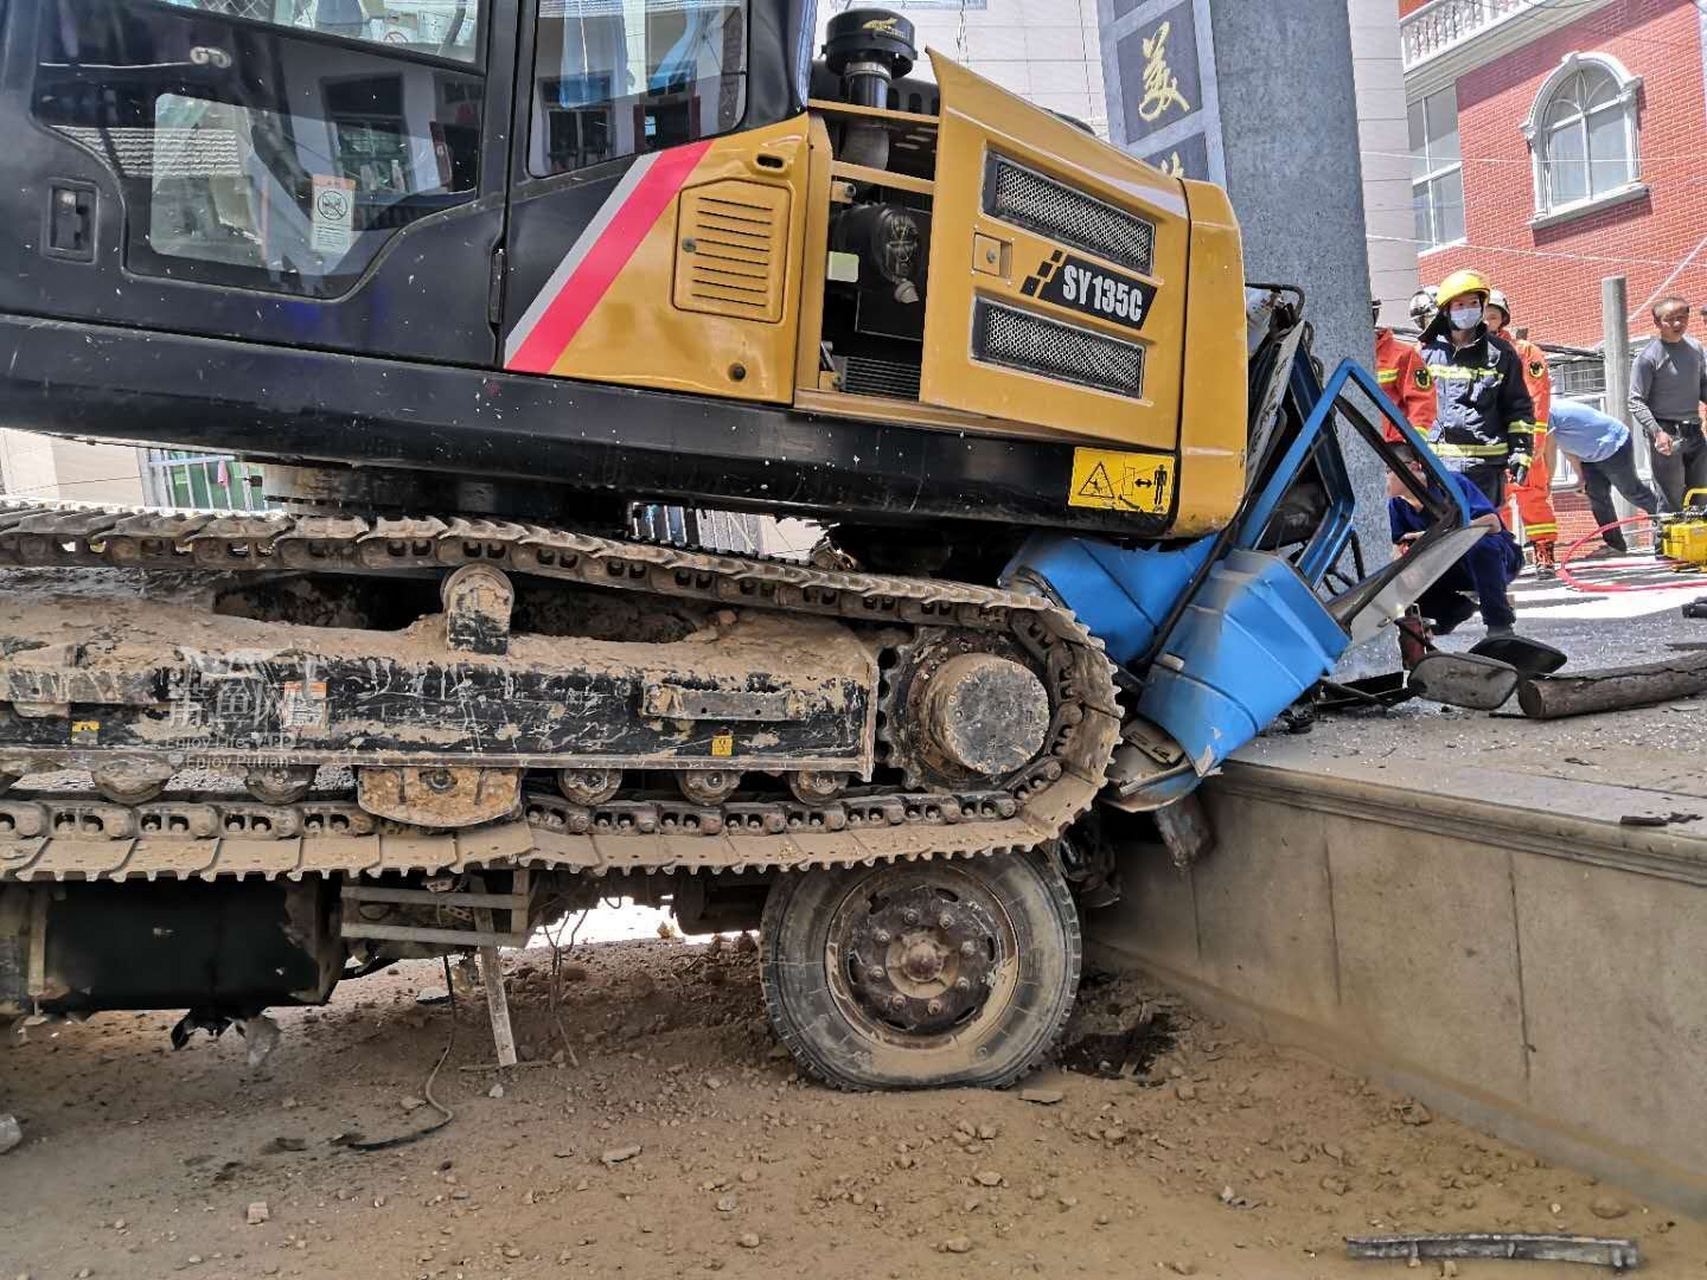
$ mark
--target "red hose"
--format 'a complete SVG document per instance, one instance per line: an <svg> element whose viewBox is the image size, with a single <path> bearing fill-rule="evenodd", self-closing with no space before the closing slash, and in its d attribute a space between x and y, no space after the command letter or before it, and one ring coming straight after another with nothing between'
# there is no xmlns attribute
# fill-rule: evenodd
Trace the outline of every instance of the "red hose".
<svg viewBox="0 0 1707 1280"><path fill-rule="evenodd" d="M1564 553L1557 566L1559 577L1569 588L1587 593L1602 594L1677 590L1689 584L1660 583L1654 584L1587 583L1580 580L1569 571L1569 563L1573 555L1585 544L1611 530L1644 521L1653 522L1656 518L1646 513L1640 513L1604 525L1576 540ZM1698 568L1684 569L1677 567L1678 562L1672 561L1674 572L1700 573ZM1656 542L1660 535L1656 527L1654 534Z"/></svg>

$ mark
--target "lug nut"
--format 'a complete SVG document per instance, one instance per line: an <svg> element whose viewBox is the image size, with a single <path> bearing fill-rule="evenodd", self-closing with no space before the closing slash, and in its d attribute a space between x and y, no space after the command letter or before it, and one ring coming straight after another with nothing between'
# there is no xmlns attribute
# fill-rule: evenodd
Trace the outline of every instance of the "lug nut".
<svg viewBox="0 0 1707 1280"><path fill-rule="evenodd" d="M959 952L963 957L972 958L976 953L976 945L972 940L968 940L961 943L959 948Z"/></svg>
<svg viewBox="0 0 1707 1280"><path fill-rule="evenodd" d="M902 914L903 922L909 925L918 925L920 918L918 911L911 909L906 909Z"/></svg>
<svg viewBox="0 0 1707 1280"><path fill-rule="evenodd" d="M960 977L955 980L954 985L955 990L964 992L969 990L970 984L967 978Z"/></svg>
<svg viewBox="0 0 1707 1280"><path fill-rule="evenodd" d="M927 1013L933 1016L942 1013L942 1004L940 1000L932 999L927 1004Z"/></svg>
<svg viewBox="0 0 1707 1280"><path fill-rule="evenodd" d="M953 918L949 913L945 912L938 917L937 924L940 929L946 931L951 929L953 925Z"/></svg>
<svg viewBox="0 0 1707 1280"><path fill-rule="evenodd" d="M881 945L886 945L891 942L892 936L888 930L880 929L874 933L874 940Z"/></svg>
<svg viewBox="0 0 1707 1280"><path fill-rule="evenodd" d="M889 1003L891 1008L896 1010L900 1010L904 1008L906 1004L906 998L898 993L890 997Z"/></svg>
<svg viewBox="0 0 1707 1280"><path fill-rule="evenodd" d="M878 982L883 980L887 974L883 967L874 965L869 967L866 975L868 979L873 982Z"/></svg>

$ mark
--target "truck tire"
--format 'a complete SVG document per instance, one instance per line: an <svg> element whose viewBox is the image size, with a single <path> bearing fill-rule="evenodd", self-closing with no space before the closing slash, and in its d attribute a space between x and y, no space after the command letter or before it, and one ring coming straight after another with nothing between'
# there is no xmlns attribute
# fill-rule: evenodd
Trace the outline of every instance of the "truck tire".
<svg viewBox="0 0 1707 1280"><path fill-rule="evenodd" d="M964 860L939 860L781 875L770 889L763 916L762 981L768 1015L778 1037L807 1071L832 1086L854 1090L1008 1086L1042 1063L1052 1050L1072 1009L1080 969L1081 935L1076 908L1060 869L1048 854L1035 852Z"/></svg>

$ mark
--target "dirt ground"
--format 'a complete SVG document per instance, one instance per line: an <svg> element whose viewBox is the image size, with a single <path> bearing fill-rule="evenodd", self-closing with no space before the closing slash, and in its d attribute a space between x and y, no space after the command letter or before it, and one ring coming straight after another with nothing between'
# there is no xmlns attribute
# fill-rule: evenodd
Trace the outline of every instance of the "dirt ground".
<svg viewBox="0 0 1707 1280"><path fill-rule="evenodd" d="M655 941L579 947L569 959L561 1013L572 1061L549 1013L546 951L510 956L510 989L526 1067L499 1076L461 1068L491 1060L482 1002L462 994L453 1048L434 1093L456 1112L450 1126L411 1145L365 1154L343 1144L409 1132L435 1116L419 1099L453 1020L448 1005L418 1005L417 994L443 982L436 963L419 962L342 986L328 1010L281 1012L282 1045L256 1069L235 1033L169 1051L169 1015L107 1014L80 1025L35 1027L24 1044L0 1048L0 1106L23 1120L25 1143L0 1159L0 1280L90 1277L480 1277L798 1275L851 1280L909 1276L1191 1275L1266 1280L1406 1274L1404 1262L1348 1262L1342 1236L1398 1230L1567 1230L1638 1237L1653 1276L1707 1276L1707 1228L1480 1135L1309 1057L1244 1040L1131 979L1088 978L1068 1045L1150 1015L1152 1062L1136 1077L1110 1079L1055 1068L1014 1091L845 1096L800 1079L766 1028L750 944ZM1553 1280L1601 1273L1552 1263L1464 1262L1448 1275ZM1440 1263L1407 1274L1443 1275Z"/></svg>

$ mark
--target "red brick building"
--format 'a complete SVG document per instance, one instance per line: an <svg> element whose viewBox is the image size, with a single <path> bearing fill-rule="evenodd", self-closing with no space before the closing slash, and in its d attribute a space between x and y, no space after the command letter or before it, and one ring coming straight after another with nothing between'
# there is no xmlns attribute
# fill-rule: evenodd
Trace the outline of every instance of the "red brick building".
<svg viewBox="0 0 1707 1280"><path fill-rule="evenodd" d="M1517 326L1538 342L1594 349L1602 345L1601 279L1612 274L1626 276L1633 347L1652 334L1649 304L1664 293L1680 293L1697 306L1707 303L1707 183L1707 0L1398 0L1410 141L1414 230L1421 280L1434 284L1459 267L1478 267L1511 296ZM1595 525L1568 465L1555 476L1555 504L1565 545ZM1554 393L1596 395L1603 387L1601 362L1554 362Z"/></svg>
<svg viewBox="0 0 1707 1280"><path fill-rule="evenodd" d="M1538 341L1596 347L1601 339L1600 279L1617 273L1627 276L1634 339L1650 332L1645 305L1659 292L1680 292L1696 304L1707 303L1707 98L1703 74L1705 4L1685 0L1399 0L1410 123L1416 231L1422 280L1435 283L1456 267L1475 266L1489 273L1512 297L1518 321Z"/></svg>

